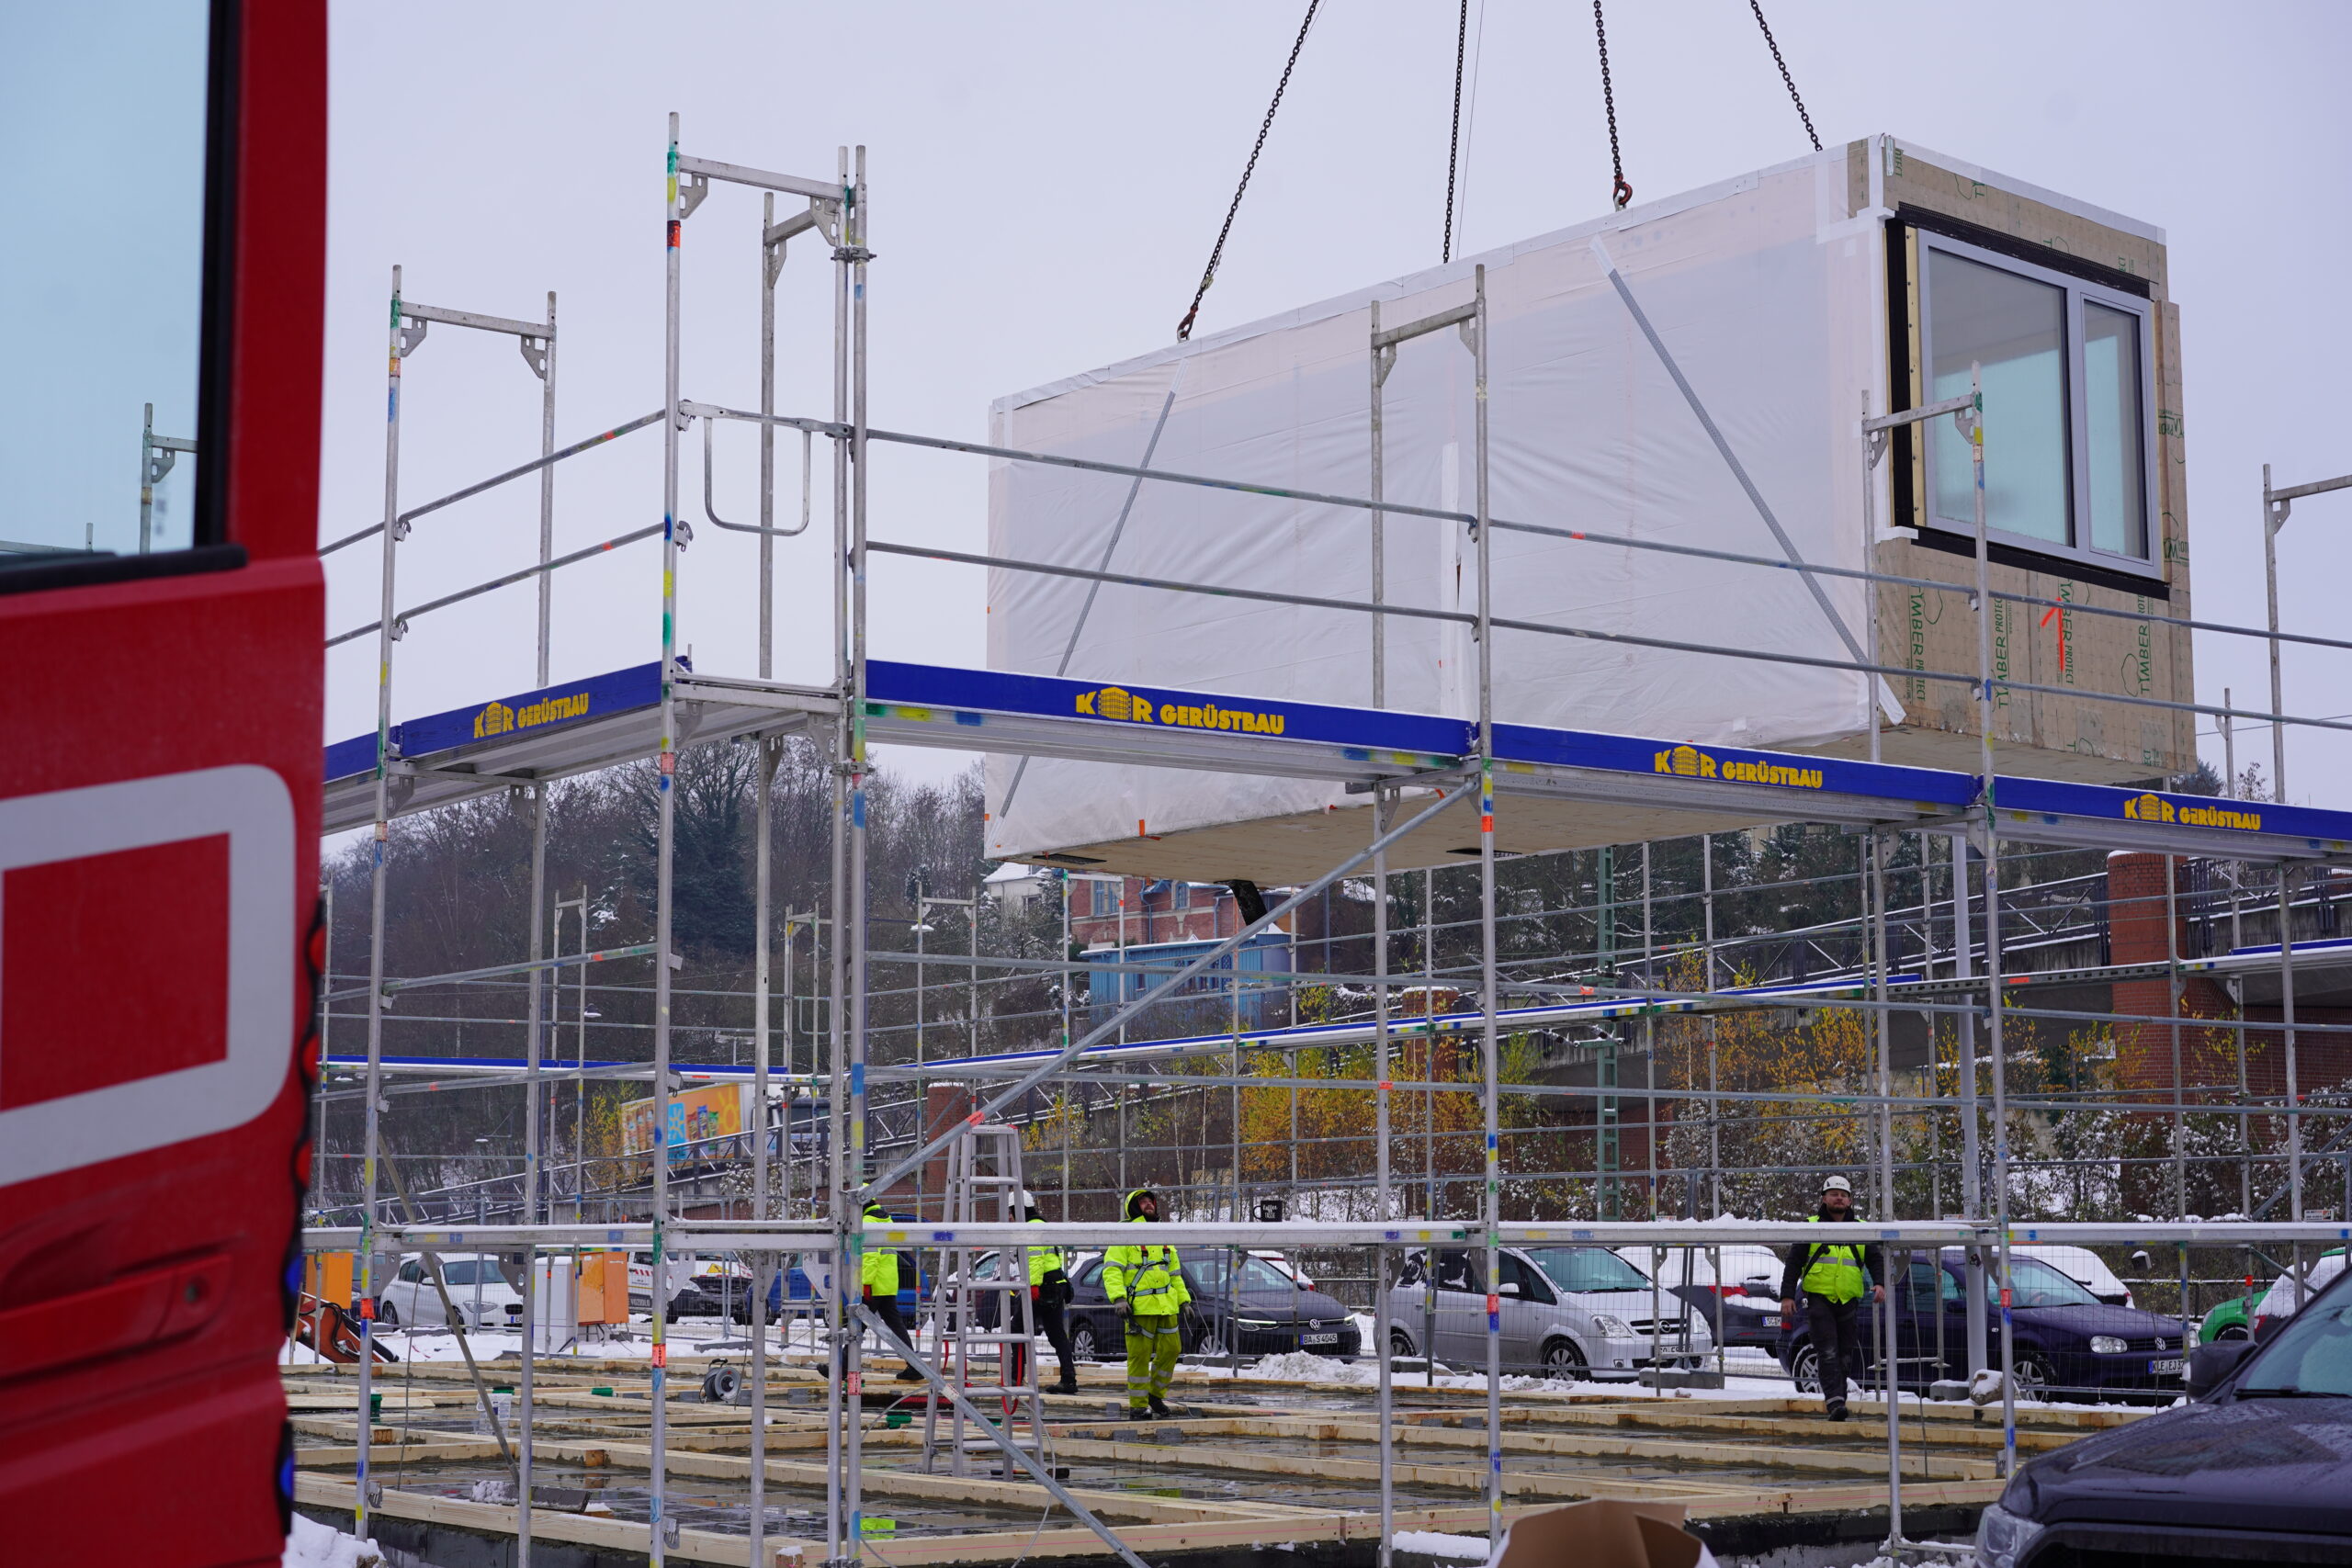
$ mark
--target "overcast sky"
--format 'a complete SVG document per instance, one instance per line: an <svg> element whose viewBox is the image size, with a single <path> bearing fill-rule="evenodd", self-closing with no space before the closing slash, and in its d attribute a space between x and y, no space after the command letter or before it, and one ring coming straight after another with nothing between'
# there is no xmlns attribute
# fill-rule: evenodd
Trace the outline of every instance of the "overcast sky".
<svg viewBox="0 0 2352 1568"><path fill-rule="evenodd" d="M331 223L322 538L381 516L386 294L397 261L411 301L533 319L560 295L559 442L575 440L661 403L664 117L681 112L687 153L829 178L841 143L865 144L872 197L871 419L876 425L983 439L990 399L1163 345L1190 296L1298 21L1303 4L446 5L334 6ZM2352 470L2343 367L2352 358L2343 155L2352 145L2352 9L2342 6L1819 6L1779 0L1766 10L1825 143L1882 131L2163 226L2182 313L2195 611L2205 619L2261 622L2260 466L2286 484ZM1457 11L1450 0L1325 0L1201 319L1210 332L1438 261ZM1472 0L1473 64L1455 251L1484 249L1600 215L1611 173L1589 11L1577 4ZM1808 143L1747 6L1735 0L1650 0L1611 6L1610 47L1627 176L1646 200L1801 155ZM411 505L537 454L540 390L511 341L437 326L406 366L401 496ZM685 396L752 407L757 392L757 194L722 187L685 227ZM399 649L396 718L531 686L533 599L526 586L421 620ZM558 680L652 659L659 649L657 547L648 542L558 575L553 656ZM971 570L878 558L871 594L876 654L950 663L983 661L983 584ZM530 484L424 519L401 556L402 605L528 563L536 549L537 490ZM875 536L985 547L984 464L884 449L871 477ZM752 544L704 526L681 570L681 636L706 671L753 672ZM559 551L660 521L657 431L564 464L557 491ZM2285 624L2343 636L2352 519L2350 494L2302 502L2283 540ZM779 303L782 410L826 413L831 325L821 245L794 242ZM824 680L822 457L812 538L779 547L779 677ZM2261 706L2267 688L2261 642L2205 634L2196 648L2200 698ZM2346 654L2289 652L2287 711L2328 716L2352 711ZM2343 807L2352 735L2294 737L2290 795ZM372 637L330 653L330 736L373 725ZM379 593L373 545L329 558L331 631L372 619ZM753 513L753 439L740 426L719 431L718 511L733 521ZM781 519L797 514L797 441L779 443ZM683 511L700 521L699 428L684 455ZM936 777L962 759L903 753L890 761ZM2240 734L2239 761L2269 756L2267 728Z"/></svg>

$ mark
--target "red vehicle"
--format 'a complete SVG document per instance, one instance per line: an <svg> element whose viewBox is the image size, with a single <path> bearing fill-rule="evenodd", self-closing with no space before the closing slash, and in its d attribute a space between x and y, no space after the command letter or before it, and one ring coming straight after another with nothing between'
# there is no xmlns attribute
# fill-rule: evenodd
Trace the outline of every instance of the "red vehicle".
<svg viewBox="0 0 2352 1568"><path fill-rule="evenodd" d="M15 6L0 15L0 194L22 218L0 263L17 331L0 363L0 1558L14 1563L274 1564L282 1552L291 1456L277 1363L288 1330L305 1165L321 761L323 592L315 544L325 201L325 12L300 0L165 0L129 17L109 6Z"/></svg>

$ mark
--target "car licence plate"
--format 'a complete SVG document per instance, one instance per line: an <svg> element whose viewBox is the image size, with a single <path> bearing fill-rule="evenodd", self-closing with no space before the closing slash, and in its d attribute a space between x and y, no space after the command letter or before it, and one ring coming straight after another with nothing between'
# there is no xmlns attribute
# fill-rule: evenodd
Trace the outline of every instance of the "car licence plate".
<svg viewBox="0 0 2352 1568"><path fill-rule="evenodd" d="M1770 1328L1778 1328L1782 1326L1782 1318L1776 1314L1768 1314L1763 1317L1762 1322L1763 1326Z"/></svg>
<svg viewBox="0 0 2352 1568"><path fill-rule="evenodd" d="M1315 1345L1336 1344L1340 1337L1335 1333L1320 1333L1318 1334L1305 1334L1300 1337L1300 1343L1306 1345Z"/></svg>
<svg viewBox="0 0 2352 1568"><path fill-rule="evenodd" d="M2152 1374L2181 1373L2185 1363L2182 1358L2155 1359L2150 1362L2149 1370Z"/></svg>

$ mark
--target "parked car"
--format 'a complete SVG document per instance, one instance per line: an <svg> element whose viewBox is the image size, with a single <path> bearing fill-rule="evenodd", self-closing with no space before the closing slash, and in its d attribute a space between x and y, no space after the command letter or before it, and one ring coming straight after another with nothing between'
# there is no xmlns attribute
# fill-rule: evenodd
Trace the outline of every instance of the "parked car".
<svg viewBox="0 0 2352 1568"><path fill-rule="evenodd" d="M1980 1519L1975 1560L1984 1568L2036 1568L2083 1562L2343 1562L2352 1559L2352 1287L2342 1272L2266 1342L2243 1339L2201 1345L2192 1358L2188 1379L2189 1403L2079 1440L2024 1465Z"/></svg>
<svg viewBox="0 0 2352 1568"><path fill-rule="evenodd" d="M2343 1248L2328 1251L2308 1265L2308 1280L2299 1280L2291 1269L2282 1271L2259 1299L2252 1313L2252 1337L2258 1341L2266 1338L2299 1311L2304 1301L2322 1290L2345 1271L2346 1256Z"/></svg>
<svg viewBox="0 0 2352 1568"><path fill-rule="evenodd" d="M2011 1252L2013 1364L2019 1395L2040 1399L2067 1393L2177 1396L2181 1385L2188 1325L2179 1319L2107 1303L2046 1261ZM1908 1387L1967 1376L1967 1314L1964 1252L1948 1247L1935 1262L1916 1256L1893 1299L1900 1382ZM1779 1356L1801 1392L1819 1389L1818 1358L1803 1314L1787 1328ZM1874 1382L1879 1314L1867 1305L1861 1314L1861 1337L1868 1362L1857 1382ZM1987 1277L1986 1364L1998 1365L1997 1280Z"/></svg>
<svg viewBox="0 0 2352 1568"><path fill-rule="evenodd" d="M670 1299L667 1311L667 1321L674 1323L684 1317L723 1316L727 1314L732 1298L741 1298L745 1288L740 1283L729 1289L729 1281L723 1276L699 1272L689 1275L681 1281Z"/></svg>
<svg viewBox="0 0 2352 1568"><path fill-rule="evenodd" d="M1251 1255L1266 1262L1269 1267L1304 1289L1315 1289L1315 1281L1288 1257L1278 1251L1260 1249L1253 1251Z"/></svg>
<svg viewBox="0 0 2352 1568"><path fill-rule="evenodd" d="M1233 1255L1222 1247L1180 1247L1179 1263L1194 1302L1184 1318L1186 1351L1215 1348L1248 1357L1300 1351L1351 1359L1362 1352L1361 1333L1345 1306L1318 1291L1307 1290L1253 1253L1241 1256L1238 1278L1229 1276ZM1081 1258L1070 1273L1073 1295L1067 1310L1075 1354L1080 1360L1124 1357L1124 1330L1103 1286L1101 1255Z"/></svg>
<svg viewBox="0 0 2352 1568"><path fill-rule="evenodd" d="M809 1278L798 1263L778 1271L771 1280L767 1298L765 1321L772 1324L781 1320L787 1300L797 1307L804 1307L819 1299ZM730 1307L733 1322L748 1325L751 1317L751 1291L745 1289L737 1291Z"/></svg>
<svg viewBox="0 0 2352 1568"><path fill-rule="evenodd" d="M773 1277L768 1290L765 1320L771 1324L779 1320L787 1301L803 1307L824 1299L802 1264L797 1261ZM897 1297L903 1319L911 1326L916 1323L916 1312L921 1301L930 1299L933 1281L930 1272L922 1271L918 1281L912 1252L900 1252L900 1288ZM747 1283L739 1282L729 1304L733 1321L746 1325L750 1320L749 1291Z"/></svg>
<svg viewBox="0 0 2352 1568"><path fill-rule="evenodd" d="M1661 1283L1677 1289L1687 1283L1734 1297L1743 1294L1776 1297L1783 1257L1770 1247L1747 1244L1714 1247L1713 1258L1706 1247L1664 1248L1658 1271ZM1612 1248L1619 1256L1647 1277L1652 1268L1654 1249L1644 1245Z"/></svg>
<svg viewBox="0 0 2352 1568"><path fill-rule="evenodd" d="M1572 1379L1629 1381L1657 1358L1671 1364L1692 1363L1713 1353L1714 1343L1705 1317L1619 1255L1600 1247L1532 1247L1500 1251L1497 1291L1502 1358L1506 1371ZM1487 1333L1483 1251L1439 1249L1431 1264L1426 1252L1412 1252L1386 1300L1393 1356L1433 1355L1438 1360L1465 1366L1484 1363Z"/></svg>
<svg viewBox="0 0 2352 1568"><path fill-rule="evenodd" d="M2045 1263L2082 1286L2095 1297L2107 1304L2129 1307L2136 1305L2131 1291L2095 1251L2080 1247L2049 1244L2012 1245L2011 1258L2022 1256Z"/></svg>
<svg viewBox="0 0 2352 1568"><path fill-rule="evenodd" d="M509 1282L501 1261L492 1255L444 1255L440 1256L443 1281L461 1325L470 1332L521 1332L522 1303L520 1292ZM423 1256L403 1258L377 1301L377 1321L384 1327L447 1326L449 1321Z"/></svg>
<svg viewBox="0 0 2352 1568"><path fill-rule="evenodd" d="M651 1252L632 1252L629 1258L628 1269L629 1303L632 1311L649 1314L652 1312L654 1273ZM664 1296L665 1303L684 1289L691 1274L691 1264L686 1258L673 1256L664 1259L664 1271L668 1278L668 1289Z"/></svg>
<svg viewBox="0 0 2352 1568"><path fill-rule="evenodd" d="M2257 1337L2257 1327L2265 1334L2289 1313L2271 1313L2265 1317L2263 1305L2286 1280L2283 1271L2269 1286L2232 1297L2211 1308L2199 1325L2198 1344L2223 1343ZM2324 1254L2312 1265L2312 1289L2324 1284L2344 1268L2344 1250L2338 1247ZM2284 1307L2289 1302L2291 1292L2280 1293L2279 1303Z"/></svg>
<svg viewBox="0 0 2352 1568"><path fill-rule="evenodd" d="M1725 1347L1776 1352L1783 1328L1777 1293L1781 1268L1781 1257L1769 1247L1751 1245L1717 1247L1713 1257L1702 1247L1664 1249L1658 1272L1661 1283L1708 1324L1712 1337ZM1646 1276L1655 1251L1646 1246L1612 1248L1618 1256Z"/></svg>

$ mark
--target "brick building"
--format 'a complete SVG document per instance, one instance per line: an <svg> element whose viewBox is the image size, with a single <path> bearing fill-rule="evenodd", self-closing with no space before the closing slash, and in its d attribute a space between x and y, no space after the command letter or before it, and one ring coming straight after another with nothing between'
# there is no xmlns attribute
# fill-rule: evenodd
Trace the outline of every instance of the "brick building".
<svg viewBox="0 0 2352 1568"><path fill-rule="evenodd" d="M2194 884L2195 863L2175 859L2171 914L2177 926L2169 943L2164 855L2117 852L2108 861L2108 917L2111 958L2114 964L2165 964L2169 956L2199 957L2214 942L2199 922L2211 922L2204 888ZM2180 1013L2189 1021L2246 1021L2245 1072L2250 1095L2275 1100L2287 1091L2279 976L2274 971L2229 981L2200 974L2183 980ZM2329 872L2310 873L2295 907L2297 1023L2303 1025L2352 1023L2352 964L2336 933L2335 897L2345 886ZM2238 1075L2236 1029L2180 1026L2180 1080L2191 1102L2233 1100ZM2175 1026L2165 1021L2115 1024L2118 1071L2123 1088L2169 1101L2176 1086L2173 1061ZM2298 1028L2297 1038L2298 1090L2306 1098L2352 1082L2352 1035ZM2170 1010L2167 978L2158 976L2113 982L2111 1011L2163 1018ZM2276 944L2278 924L2276 901L2257 896L2242 912L2249 948ZM2227 1088L2227 1093L2199 1093L2199 1088Z"/></svg>

